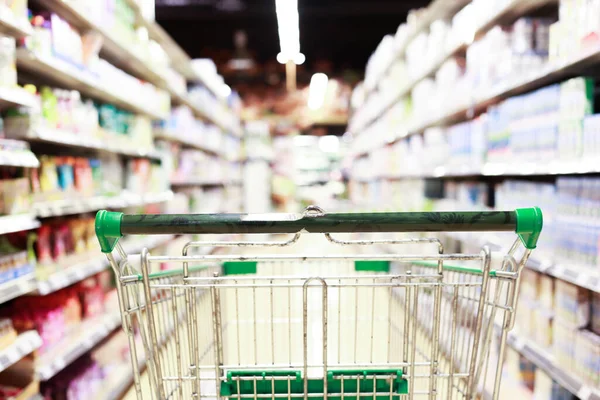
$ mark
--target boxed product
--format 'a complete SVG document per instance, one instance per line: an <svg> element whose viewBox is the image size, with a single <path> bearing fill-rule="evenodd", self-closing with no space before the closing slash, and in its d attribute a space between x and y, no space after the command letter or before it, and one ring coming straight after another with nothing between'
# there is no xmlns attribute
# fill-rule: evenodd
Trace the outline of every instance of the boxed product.
<svg viewBox="0 0 600 400"><path fill-rule="evenodd" d="M529 269L524 269L521 273L521 290L520 295L522 299L528 299L532 301L537 301L540 290L540 286L541 274L536 271Z"/></svg>
<svg viewBox="0 0 600 400"><path fill-rule="evenodd" d="M578 335L578 327L572 325L566 324L558 319L555 319L553 325L553 342L552 351L554 356L561 367L567 369L572 369L577 362L575 355L575 345Z"/></svg>
<svg viewBox="0 0 600 400"><path fill-rule="evenodd" d="M576 400L575 396L547 375L540 367L535 372L535 381L533 399L536 400Z"/></svg>
<svg viewBox="0 0 600 400"><path fill-rule="evenodd" d="M554 310L555 292L555 279L548 275L540 274L539 283L539 289L538 298L540 306L545 310L548 311Z"/></svg>
<svg viewBox="0 0 600 400"><path fill-rule="evenodd" d="M575 368L577 376L582 377L585 382L594 387L600 387L600 336L589 330L580 330L578 333L575 348Z"/></svg>
<svg viewBox="0 0 600 400"><path fill-rule="evenodd" d="M562 280L556 280L555 314L557 319L559 319L565 323L578 327L585 327L590 321L590 291L581 287Z"/></svg>
<svg viewBox="0 0 600 400"><path fill-rule="evenodd" d="M533 310L533 318L532 322L534 325L533 334L534 334L533 338L539 346L546 348L552 348L552 334L553 316L548 311L538 307Z"/></svg>
<svg viewBox="0 0 600 400"><path fill-rule="evenodd" d="M23 178L0 180L0 214L16 214L30 212L31 208L31 198L30 187L28 178L23 177Z"/></svg>

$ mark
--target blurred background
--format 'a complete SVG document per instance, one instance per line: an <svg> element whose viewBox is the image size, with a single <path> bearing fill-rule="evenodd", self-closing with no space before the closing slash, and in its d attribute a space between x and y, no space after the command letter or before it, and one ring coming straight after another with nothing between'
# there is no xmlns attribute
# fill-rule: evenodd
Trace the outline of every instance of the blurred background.
<svg viewBox="0 0 600 400"><path fill-rule="evenodd" d="M331 212L470 210L508 210L539 205L544 211L544 230L539 246L524 270L516 329L510 334L502 399L600 400L600 125L597 76L600 63L600 0L0 0L0 399L123 399L133 384L127 339L122 331L114 280L95 238L93 214L101 209L146 213L234 213L299 212L314 203ZM133 253L147 247L158 253L179 253L188 236L125 239L126 251ZM449 248L466 250L487 245L506 248L505 236L460 234L442 238Z"/></svg>

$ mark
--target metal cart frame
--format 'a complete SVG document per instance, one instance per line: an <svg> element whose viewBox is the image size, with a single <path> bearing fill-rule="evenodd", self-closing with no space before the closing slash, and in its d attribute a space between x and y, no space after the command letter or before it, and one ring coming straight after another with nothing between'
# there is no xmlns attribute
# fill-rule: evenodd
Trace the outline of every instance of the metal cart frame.
<svg viewBox="0 0 600 400"><path fill-rule="evenodd" d="M513 328L521 272L540 235L543 222L540 209L534 208L503 212L466 212L327 214L317 207L310 207L302 214L280 214L128 215L100 210L96 218L96 232L102 249L115 273L123 327L128 336L137 398L143 397L140 363L144 358L137 348L143 345L152 399L185 398L289 399L378 400L412 399L417 397L473 399L486 391L488 375L493 383L490 397L498 400L507 333ZM485 248L478 254L445 254L441 242L434 238L408 238L388 240L339 240L331 233L406 232L448 232L452 231L514 231L518 237L507 254L498 255ZM151 256L146 248L140 255L127 255L117 241L124 235L149 234L209 234L294 234L289 241L188 242L179 256ZM417 249L422 254L398 253L285 254L241 254L193 255L193 249L204 246L292 248L304 233L324 233L331 246L358 248L399 245ZM182 264L182 268L152 273L151 265L164 262ZM324 270L323 262L336 263Z"/></svg>

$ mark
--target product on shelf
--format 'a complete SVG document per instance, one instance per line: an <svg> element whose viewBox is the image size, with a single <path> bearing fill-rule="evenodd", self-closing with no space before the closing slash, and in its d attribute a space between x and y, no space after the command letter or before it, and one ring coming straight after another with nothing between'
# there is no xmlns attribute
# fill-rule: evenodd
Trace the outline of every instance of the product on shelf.
<svg viewBox="0 0 600 400"><path fill-rule="evenodd" d="M77 217L79 218L59 219L53 222L46 222L36 231L37 237L35 244L35 254L37 259L36 272L39 278L43 279L51 274L62 270L72 265L86 260L94 252L99 248L95 238L94 221L93 217Z"/></svg>
<svg viewBox="0 0 600 400"><path fill-rule="evenodd" d="M97 57L102 44L102 39L93 33L82 35L61 17L53 13L41 13L31 18L34 33L23 41L24 47L47 62L54 62L59 65L64 64L66 69L71 69L84 79L98 84L110 92L119 93L115 96L121 97L132 103L157 113L164 113L169 109L170 101L168 93L149 83L143 82L119 69L106 61ZM159 60L164 59L164 52L160 48L156 54L148 55L148 64L155 68L160 65ZM112 18L106 18L107 23L119 20ZM124 38L129 35L120 34L113 37ZM133 54L138 54L135 47L130 47ZM98 5L101 9L105 3L99 2ZM99 16L98 13L91 12L89 15ZM114 29L118 27L116 22ZM137 34L131 36L137 38ZM85 2L89 4L96 2Z"/></svg>
<svg viewBox="0 0 600 400"><path fill-rule="evenodd" d="M76 140L84 142L87 138L100 146L109 141L114 148L120 147L127 148L137 151L149 151L153 150L152 135L152 125L150 120L147 116L133 114L109 104L98 103L88 99L83 101L80 91L72 90L65 90L42 86L36 94L40 103L40 109L23 107L9 110L5 122L6 135L15 138L27 137L33 132L50 139L54 137L59 141L68 134ZM38 90L32 85L27 85L28 89L34 93Z"/></svg>
<svg viewBox="0 0 600 400"><path fill-rule="evenodd" d="M155 122L154 129L159 138L163 138L172 139L183 143L188 146L200 148L219 154L225 155L229 159L239 159L241 148L241 142L239 138L233 135L225 133L220 127L209 123L204 123L197 119L189 108L185 106L181 106L173 109L167 120Z"/></svg>
<svg viewBox="0 0 600 400"><path fill-rule="evenodd" d="M486 166L500 165L509 166L517 170L519 165L525 166L534 162L549 169L555 164L560 164L592 162L598 154L599 130L598 116L594 113L594 80L587 78L573 78L565 82L540 89L525 95L515 96L489 108L488 112L475 119L444 128L430 128L424 131L422 143L417 134L398 141L390 146L379 146L370 152L367 158L374 164L371 168L361 165L360 170L366 174L385 170L390 175L414 174L435 175L438 167L450 174L482 173ZM390 132L387 123L392 123L387 117L368 128L377 136L384 138ZM356 142L381 141L368 135L359 135ZM401 151L402 158L398 161L394 151Z"/></svg>
<svg viewBox="0 0 600 400"><path fill-rule="evenodd" d="M34 269L34 264L28 248L24 250L19 246L11 242L11 236L0 236L0 284L8 282L33 273Z"/></svg>
<svg viewBox="0 0 600 400"><path fill-rule="evenodd" d="M17 85L17 77L15 53L16 49L16 42L14 38L4 36L0 35L0 87L13 87Z"/></svg>
<svg viewBox="0 0 600 400"><path fill-rule="evenodd" d="M41 352L45 352L68 334L80 328L80 323L86 319L101 316L107 311L106 304L107 290L113 290L102 285L102 281L107 280L102 275L110 274L107 270L100 274L77 284L41 297L37 296L26 296L15 299L9 305L4 307L2 313L10 318L16 330L20 332L35 329L42 338Z"/></svg>
<svg viewBox="0 0 600 400"><path fill-rule="evenodd" d="M101 391L104 377L103 371L96 361L87 353L70 364L50 380L42 383L39 391L47 398L58 399L81 400L93 398Z"/></svg>
<svg viewBox="0 0 600 400"><path fill-rule="evenodd" d="M31 207L31 192L28 178L22 176L23 174L15 169L5 170L0 178L0 215L4 215L26 213L30 211Z"/></svg>

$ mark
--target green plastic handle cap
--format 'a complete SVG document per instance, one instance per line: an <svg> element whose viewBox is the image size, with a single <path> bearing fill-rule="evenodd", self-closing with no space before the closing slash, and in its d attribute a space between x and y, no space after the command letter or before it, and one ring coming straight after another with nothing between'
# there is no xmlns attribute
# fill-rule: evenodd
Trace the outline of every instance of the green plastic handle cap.
<svg viewBox="0 0 600 400"><path fill-rule="evenodd" d="M535 249L543 227L543 215L541 209L538 207L518 209L515 210L517 218L516 232L525 247L530 250Z"/></svg>
<svg viewBox="0 0 600 400"><path fill-rule="evenodd" d="M122 237L121 230L121 221L124 213L119 212L113 212L102 210L97 213L95 220L95 230L101 249L102 253L111 253L118 241Z"/></svg>

